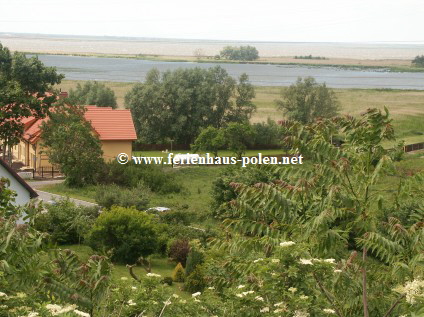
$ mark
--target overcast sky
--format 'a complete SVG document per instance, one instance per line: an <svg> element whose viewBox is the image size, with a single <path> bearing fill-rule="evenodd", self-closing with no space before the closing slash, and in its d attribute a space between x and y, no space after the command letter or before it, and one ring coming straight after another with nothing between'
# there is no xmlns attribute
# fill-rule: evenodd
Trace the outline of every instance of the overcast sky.
<svg viewBox="0 0 424 317"><path fill-rule="evenodd" d="M424 41L424 0L418 0L288 0L264 0L260 1L238 0L214 0L210 1L190 0L71 0L0 0L0 32L88 35L128 36L172 38L240 40L253 41L324 41L335 42L404 41L409 42Z"/></svg>

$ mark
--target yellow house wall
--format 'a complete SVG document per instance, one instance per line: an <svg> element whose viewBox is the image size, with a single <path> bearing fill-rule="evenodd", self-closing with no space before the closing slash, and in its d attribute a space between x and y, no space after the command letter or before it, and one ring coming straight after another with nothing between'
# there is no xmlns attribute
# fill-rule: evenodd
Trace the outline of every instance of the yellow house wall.
<svg viewBox="0 0 424 317"><path fill-rule="evenodd" d="M130 157L132 154L132 141L128 140L111 141L107 141L103 140L101 141L103 153L103 157L106 162L113 160L115 160L117 155L121 153L125 153L129 155Z"/></svg>

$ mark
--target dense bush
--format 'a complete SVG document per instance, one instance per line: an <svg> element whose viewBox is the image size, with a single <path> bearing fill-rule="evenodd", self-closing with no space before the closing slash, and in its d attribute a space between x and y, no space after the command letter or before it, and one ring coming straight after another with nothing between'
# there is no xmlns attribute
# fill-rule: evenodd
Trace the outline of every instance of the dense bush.
<svg viewBox="0 0 424 317"><path fill-rule="evenodd" d="M173 282L173 278L171 277L165 277L162 281L162 283L166 284L170 286L172 286Z"/></svg>
<svg viewBox="0 0 424 317"><path fill-rule="evenodd" d="M259 55L258 51L255 47L251 46L247 45L249 46L238 46L240 47L228 46L224 47L222 51L220 53L220 57L225 58L223 59L235 60L252 61L258 59Z"/></svg>
<svg viewBox="0 0 424 317"><path fill-rule="evenodd" d="M419 56L419 55L415 57L412 62L412 65L418 67L424 67L424 55Z"/></svg>
<svg viewBox="0 0 424 317"><path fill-rule="evenodd" d="M160 233L166 229L166 225L158 223L157 218L144 212L140 212L133 208L117 207L113 206L110 211L103 212L97 219L88 236L88 244L95 250L108 251L112 251L112 260L123 263L135 263L140 256L145 257L156 252L160 246Z"/></svg>
<svg viewBox="0 0 424 317"><path fill-rule="evenodd" d="M192 246L189 253L187 257L186 268L186 275L188 276L196 269L198 265L202 264L204 261L204 256L203 252L200 251L199 248Z"/></svg>
<svg viewBox="0 0 424 317"><path fill-rule="evenodd" d="M275 145L280 144L281 140L283 136L281 127L274 121L268 118L267 122L256 123L252 125L254 133L254 139L253 144L257 146L258 145Z"/></svg>
<svg viewBox="0 0 424 317"><path fill-rule="evenodd" d="M115 184L120 186L133 188L138 186L141 182L153 191L163 194L173 193L177 193L182 190L182 186L176 182L175 177L170 173L165 173L160 167L144 164L135 164L131 163L125 164L119 164L115 161L114 161L107 164L98 180L98 183L103 184Z"/></svg>
<svg viewBox="0 0 424 317"><path fill-rule="evenodd" d="M177 239L179 240L174 240L170 242L168 253L168 257L174 261L180 263L185 267L187 259L188 254L190 250L189 241L184 239Z"/></svg>
<svg viewBox="0 0 424 317"><path fill-rule="evenodd" d="M190 292L190 293L199 292L203 292L207 284L201 266L197 266L195 270L189 275L187 273L186 281L184 285L184 290Z"/></svg>
<svg viewBox="0 0 424 317"><path fill-rule="evenodd" d="M147 206L149 202L149 196L150 192L141 182L137 187L128 189L120 187L114 184L109 185L105 185L97 187L96 196L95 198L97 203L101 206L109 209L113 205L125 207L134 207L138 210L144 210Z"/></svg>
<svg viewBox="0 0 424 317"><path fill-rule="evenodd" d="M172 280L175 282L184 282L185 278L185 271L181 263L178 263L175 268L172 274Z"/></svg>
<svg viewBox="0 0 424 317"><path fill-rule="evenodd" d="M89 231L99 213L98 207L94 207L78 206L68 199L57 200L54 204L47 204L45 207L46 212L38 214L34 224L36 229L42 232L46 232L50 235L52 242L60 244L69 244L80 243L83 239L84 235Z"/></svg>
<svg viewBox="0 0 424 317"><path fill-rule="evenodd" d="M70 89L69 94L69 100L79 105L95 105L99 107L112 107L114 110L117 106L116 98L113 90L106 86L105 84L94 81L88 81L83 85L77 84L76 90Z"/></svg>
<svg viewBox="0 0 424 317"><path fill-rule="evenodd" d="M157 212L161 222L172 225L182 225L186 226L190 224L192 220L195 216L194 213L190 212L186 210L168 210L170 211L161 212Z"/></svg>

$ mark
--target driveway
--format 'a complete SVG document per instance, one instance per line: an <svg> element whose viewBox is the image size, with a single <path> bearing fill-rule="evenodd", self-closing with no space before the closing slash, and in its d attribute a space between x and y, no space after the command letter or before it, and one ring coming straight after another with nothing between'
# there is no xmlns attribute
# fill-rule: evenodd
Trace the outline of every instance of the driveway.
<svg viewBox="0 0 424 317"><path fill-rule="evenodd" d="M47 185L52 185L61 183L65 180L47 180L45 181L32 181L28 182L31 187L37 192L39 196L38 199L39 199L47 203L47 202L61 199L66 198L65 196L54 194L40 190L39 188L41 188ZM77 205L88 206L99 206L95 203L93 203L86 201L73 198L68 198Z"/></svg>

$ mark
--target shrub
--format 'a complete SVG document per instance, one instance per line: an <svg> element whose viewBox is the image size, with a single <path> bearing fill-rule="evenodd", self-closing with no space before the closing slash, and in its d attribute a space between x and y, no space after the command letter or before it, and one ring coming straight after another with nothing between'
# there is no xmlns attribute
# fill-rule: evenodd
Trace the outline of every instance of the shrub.
<svg viewBox="0 0 424 317"><path fill-rule="evenodd" d="M204 261L204 254L199 249L195 247L191 247L190 251L187 257L186 268L186 275L189 276L196 269L198 265L202 264Z"/></svg>
<svg viewBox="0 0 424 317"><path fill-rule="evenodd" d="M186 265L187 257L190 250L189 241L184 239L179 239L171 242L168 253L168 257L174 261L180 263L184 266Z"/></svg>
<svg viewBox="0 0 424 317"><path fill-rule="evenodd" d="M184 290L191 293L198 292L202 292L206 286L206 281L201 266L197 266L195 270L189 275L187 276L186 281L184 285Z"/></svg>
<svg viewBox="0 0 424 317"><path fill-rule="evenodd" d="M190 212L181 210L169 210L171 211L161 212L157 212L160 218L161 222L168 224L178 224L186 226L190 224L191 220L194 216L194 214Z"/></svg>
<svg viewBox="0 0 424 317"><path fill-rule="evenodd" d="M150 192L143 184L139 184L137 187L129 189L127 188L122 188L116 185L112 184L113 185L107 185L99 186L96 192L96 202L101 206L110 209L114 205L125 207L134 207L138 210L143 210L147 207L149 200L149 196Z"/></svg>
<svg viewBox="0 0 424 317"><path fill-rule="evenodd" d="M178 263L174 270L172 274L172 280L175 282L184 282L185 278L185 272L183 267L181 263Z"/></svg>
<svg viewBox="0 0 424 317"><path fill-rule="evenodd" d="M169 173L164 173L161 168L153 165L128 163L129 164L120 164L114 161L107 164L98 180L98 184L114 184L125 187L134 188L139 186L140 182L142 183L153 191L163 194L173 193L177 193L182 190L182 186L176 182L175 177Z"/></svg>
<svg viewBox="0 0 424 317"><path fill-rule="evenodd" d="M135 263L140 256L146 257L156 252L160 243L160 233L166 229L166 225L158 223L156 217L136 210L135 208L128 208L113 206L110 210L102 213L97 219L88 237L89 244L94 250L112 251L112 260L123 263Z"/></svg>
<svg viewBox="0 0 424 317"><path fill-rule="evenodd" d="M166 285L172 286L173 282L173 278L171 277L165 277L162 281L163 284L168 284Z"/></svg>
<svg viewBox="0 0 424 317"><path fill-rule="evenodd" d="M80 243L83 239L84 235L90 230L96 218L99 214L98 207L94 207L78 206L68 199L63 199L51 204L46 205L46 212L44 213L37 214L34 224L36 229L43 232L49 233L53 243L68 244Z"/></svg>

